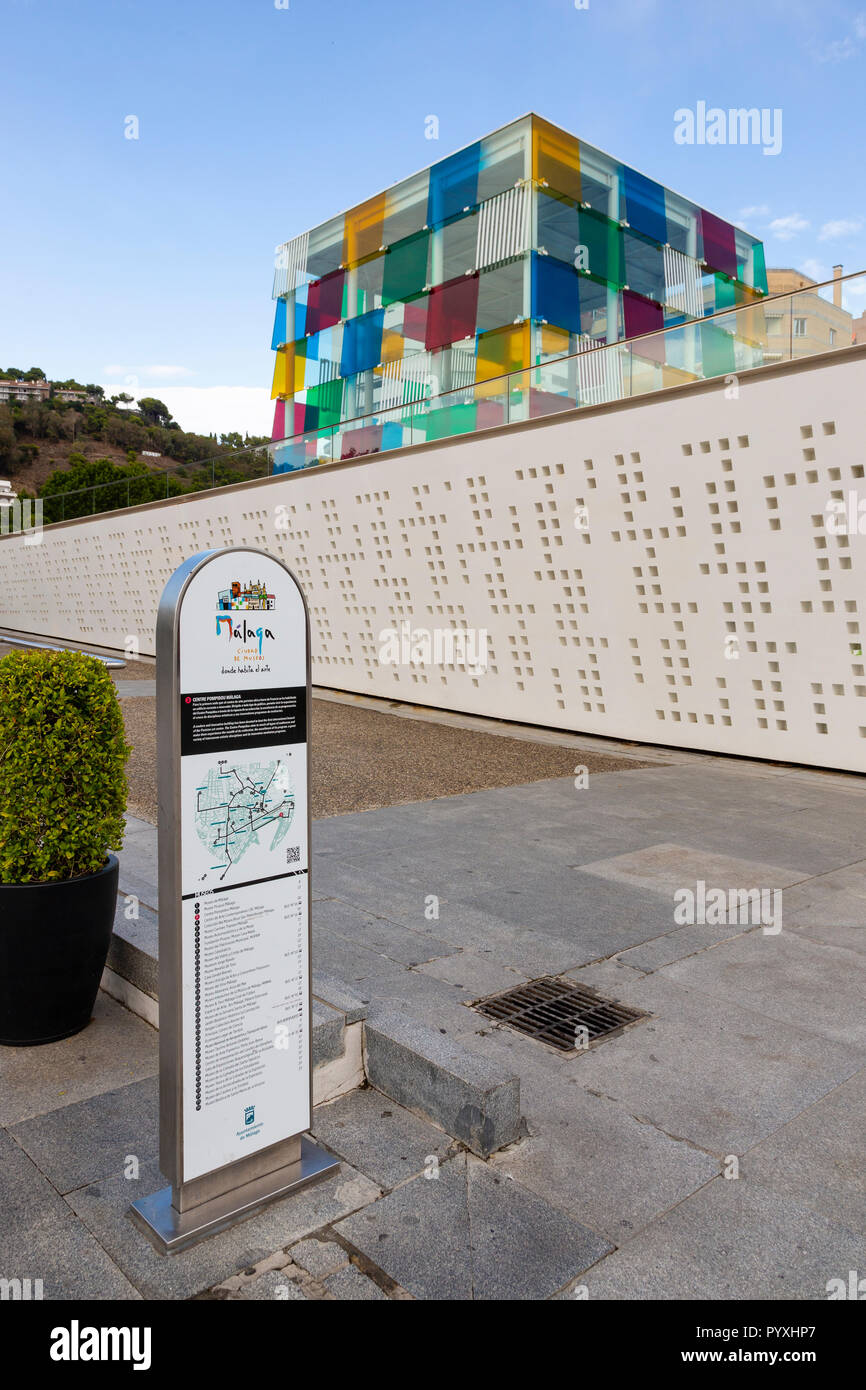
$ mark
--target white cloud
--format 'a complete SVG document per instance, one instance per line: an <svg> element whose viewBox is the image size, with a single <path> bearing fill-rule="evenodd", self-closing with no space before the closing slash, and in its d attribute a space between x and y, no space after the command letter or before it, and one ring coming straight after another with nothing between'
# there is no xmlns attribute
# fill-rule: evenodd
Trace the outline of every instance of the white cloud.
<svg viewBox="0 0 866 1390"><path fill-rule="evenodd" d="M819 261L813 258L806 258L799 263L799 267L803 273L817 282L823 282L831 278L831 273L828 267Z"/></svg>
<svg viewBox="0 0 866 1390"><path fill-rule="evenodd" d="M818 234L818 240L825 241L853 235L860 231L863 226L862 220L854 219L840 219L829 221L823 224Z"/></svg>
<svg viewBox="0 0 866 1390"><path fill-rule="evenodd" d="M184 430L204 434L221 434L234 431L270 437L274 408L268 388L230 386L220 387L167 386L159 390L158 395ZM103 385L107 397L125 390L138 398L155 393L137 386L133 392L124 382Z"/></svg>
<svg viewBox="0 0 866 1390"><path fill-rule="evenodd" d="M741 209L738 215L739 219L746 220L753 218L764 217L769 215L770 209L767 205L757 205Z"/></svg>
<svg viewBox="0 0 866 1390"><path fill-rule="evenodd" d="M175 365L156 364L136 366L127 366L116 364L110 364L103 368L104 374L111 377L136 378L136 385L142 377L156 378L162 380L169 380L194 376L195 372L185 366Z"/></svg>
<svg viewBox="0 0 866 1390"><path fill-rule="evenodd" d="M770 224L770 230L777 239L786 241L792 239L800 232L809 227L809 222L798 213L774 219Z"/></svg>

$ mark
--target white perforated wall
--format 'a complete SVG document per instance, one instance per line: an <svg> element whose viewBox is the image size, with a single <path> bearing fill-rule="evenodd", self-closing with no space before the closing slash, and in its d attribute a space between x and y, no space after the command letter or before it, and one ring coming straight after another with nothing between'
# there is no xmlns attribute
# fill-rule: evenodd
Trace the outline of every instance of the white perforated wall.
<svg viewBox="0 0 866 1390"><path fill-rule="evenodd" d="M156 606L165 581L183 558L210 547L248 542L284 556L306 589L311 614L315 681L323 685L565 729L784 760L866 770L866 684L861 631L866 565L863 536L828 533L824 515L828 500L864 492L863 443L866 355L855 349L842 358L744 376L736 399L724 383L379 457L355 465L318 469L46 530L41 547L25 547L19 537L0 540L1 625L123 649L128 634L152 653ZM489 635L489 668L475 674L461 666L380 664L380 633L405 621L417 629L485 628Z"/></svg>

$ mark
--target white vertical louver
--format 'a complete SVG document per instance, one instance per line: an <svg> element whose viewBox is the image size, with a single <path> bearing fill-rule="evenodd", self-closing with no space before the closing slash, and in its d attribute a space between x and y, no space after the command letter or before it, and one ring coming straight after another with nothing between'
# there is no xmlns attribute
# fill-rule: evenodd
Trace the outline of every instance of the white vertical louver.
<svg viewBox="0 0 866 1390"><path fill-rule="evenodd" d="M278 247L275 258L274 284L272 297L275 298L293 291L306 275L309 232L300 235Z"/></svg>
<svg viewBox="0 0 866 1390"><path fill-rule="evenodd" d="M476 268L481 269L522 253L528 249L529 239L530 190L529 185L518 185L482 203L479 209Z"/></svg>
<svg viewBox="0 0 866 1390"><path fill-rule="evenodd" d="M691 317L698 318L703 317L703 299L700 267L693 259L667 245L663 250L666 294L666 303L668 307L675 309Z"/></svg>
<svg viewBox="0 0 866 1390"><path fill-rule="evenodd" d="M596 404L619 399L623 396L622 379L622 357L617 345L600 346L598 341L582 334L578 339L578 355L576 359L578 386L578 404Z"/></svg>

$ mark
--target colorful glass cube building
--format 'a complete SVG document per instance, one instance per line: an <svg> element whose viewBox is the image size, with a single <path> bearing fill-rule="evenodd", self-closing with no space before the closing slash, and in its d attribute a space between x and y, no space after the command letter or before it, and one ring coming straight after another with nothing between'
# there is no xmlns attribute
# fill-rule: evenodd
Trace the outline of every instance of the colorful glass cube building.
<svg viewBox="0 0 866 1390"><path fill-rule="evenodd" d="M621 355L587 351L686 323L677 361L674 335L645 340L638 359L644 368L657 364L657 386L695 375L715 375L756 363L735 327L739 317L699 324L721 310L757 302L767 291L763 245L751 235L531 113L278 248L274 281L274 441L274 467L279 471L327 459L348 458L613 398L621 392Z"/></svg>

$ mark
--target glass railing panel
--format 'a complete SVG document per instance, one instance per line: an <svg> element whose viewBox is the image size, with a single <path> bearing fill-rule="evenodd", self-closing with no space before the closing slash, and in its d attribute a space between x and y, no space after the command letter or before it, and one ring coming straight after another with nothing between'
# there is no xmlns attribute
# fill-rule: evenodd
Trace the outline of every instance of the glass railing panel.
<svg viewBox="0 0 866 1390"><path fill-rule="evenodd" d="M753 302L701 319L684 322L645 336L560 357L498 377L463 383L454 389L425 397L431 383L420 378L390 381L380 400L382 409L347 422L196 463L178 464L167 470L137 472L93 487L43 496L43 523L48 524L308 467L324 462L346 460L577 408L610 402L700 380L713 380L755 368L853 345L853 317L834 303L838 290L857 306L866 292L866 271L836 281ZM829 326L835 314L839 324Z"/></svg>

